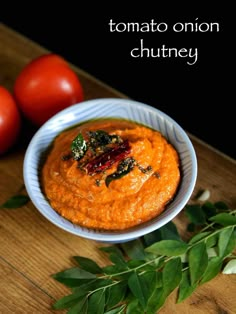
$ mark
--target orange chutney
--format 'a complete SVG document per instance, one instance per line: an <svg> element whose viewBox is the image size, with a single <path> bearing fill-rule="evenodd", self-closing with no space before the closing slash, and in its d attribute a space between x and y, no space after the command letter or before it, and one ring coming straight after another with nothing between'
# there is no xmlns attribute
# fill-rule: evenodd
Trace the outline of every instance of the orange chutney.
<svg viewBox="0 0 236 314"><path fill-rule="evenodd" d="M111 119L89 121L64 131L57 136L43 166L41 179L44 192L53 209L66 219L74 223L86 227L107 230L122 230L145 222L159 215L165 208L166 204L172 200L177 190L180 181L179 158L177 152L161 133L148 127L127 120ZM95 156L90 152L78 161L71 157L71 143L80 133L88 142L88 134L101 130L108 134L117 136L122 143L108 145L105 151L97 149ZM132 161L132 166L129 170L116 177L118 166L121 161L115 160L109 167L96 171L101 164L101 155L105 153L108 164L113 157L108 155L112 148L124 144L128 145L122 159ZM94 172L89 172L88 162L94 162L95 158L99 158ZM113 175L116 179L107 181Z"/></svg>

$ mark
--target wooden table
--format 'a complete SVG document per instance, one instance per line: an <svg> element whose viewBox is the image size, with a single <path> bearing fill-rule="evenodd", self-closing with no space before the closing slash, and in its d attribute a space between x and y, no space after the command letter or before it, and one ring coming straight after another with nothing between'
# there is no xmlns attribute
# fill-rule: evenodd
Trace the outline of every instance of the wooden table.
<svg viewBox="0 0 236 314"><path fill-rule="evenodd" d="M81 238L63 231L45 219L30 202L25 206L18 209L6 210L0 210L0 305L0 313L30 313L54 313L51 307L55 300L69 293L68 289L53 279L51 275L74 265L71 259L72 255L81 255L92 258L102 266L106 266L107 258L98 248L101 244L94 241ZM211 201L223 200L230 206L236 206L236 162L230 158L190 135L197 154L199 169L197 183L193 196L200 189L209 189L211 193ZM236 275L226 275L220 274L215 279L199 288L192 296L182 303L175 305L175 292L171 295L160 313L172 314L179 313L183 314L188 313L194 314L207 313L236 313ZM21 69L31 60L48 51L0 23L0 84L12 91L14 80ZM22 167L25 152L30 135L25 137L23 133L18 144L13 151L0 157L0 204L12 196L21 192L26 192L22 189L23 183ZM109 97L127 97L88 74L77 68L73 67L78 74L83 86L86 99ZM182 221L181 214L174 219L183 234L186 226Z"/></svg>

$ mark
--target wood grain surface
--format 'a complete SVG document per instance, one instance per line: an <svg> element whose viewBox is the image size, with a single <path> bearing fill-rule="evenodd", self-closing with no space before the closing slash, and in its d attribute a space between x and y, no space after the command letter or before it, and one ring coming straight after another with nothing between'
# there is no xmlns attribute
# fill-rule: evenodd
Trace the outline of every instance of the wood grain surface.
<svg viewBox="0 0 236 314"><path fill-rule="evenodd" d="M30 202L26 205L18 209L0 210L0 313L22 313L26 314L39 313L55 313L51 308L55 300L67 294L69 290L53 279L51 275L74 265L71 257L75 255L82 255L94 259L100 266L105 266L108 261L105 254L98 249L102 244L95 241L84 239L61 230L45 219ZM200 189L210 189L212 201L225 201L229 206L236 207L236 162L189 134L197 154L198 164L198 174L197 183L193 195ZM199 288L191 297L179 304L175 304L176 292L171 295L160 313L165 314L197 314L236 313L236 275L226 275L220 274L216 278ZM14 80L21 69L34 58L48 51L0 23L0 84L12 91ZM25 193L22 170L25 151L28 143L35 130L25 122L21 136L17 144L10 152L0 157L0 204L19 192ZM71 65L78 75L83 86L86 99L109 97L127 98L127 96L102 83L87 73ZM186 222L181 212L174 220L182 234L186 236ZM56 313L66 313L63 310Z"/></svg>

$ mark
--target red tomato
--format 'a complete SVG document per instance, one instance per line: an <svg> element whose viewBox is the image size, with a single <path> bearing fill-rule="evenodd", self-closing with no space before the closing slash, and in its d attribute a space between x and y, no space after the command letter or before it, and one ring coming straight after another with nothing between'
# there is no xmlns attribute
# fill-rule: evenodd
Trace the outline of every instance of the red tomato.
<svg viewBox="0 0 236 314"><path fill-rule="evenodd" d="M16 140L20 132L21 123L21 119L20 114L16 105L15 101L13 97L7 89L2 86L0 86L0 154L2 154L7 151L10 147L12 147Z"/></svg>
<svg viewBox="0 0 236 314"><path fill-rule="evenodd" d="M83 92L81 84L78 77L65 60L58 55L50 53L39 57L35 59L23 68L16 80L14 86L14 94L18 105L26 117L36 125L40 126L56 113L69 106L82 101L83 99Z"/></svg>

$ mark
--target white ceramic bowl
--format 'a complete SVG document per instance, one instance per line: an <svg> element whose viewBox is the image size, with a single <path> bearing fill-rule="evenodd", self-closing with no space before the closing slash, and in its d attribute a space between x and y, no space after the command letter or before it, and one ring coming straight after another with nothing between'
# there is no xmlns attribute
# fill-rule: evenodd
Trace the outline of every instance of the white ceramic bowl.
<svg viewBox="0 0 236 314"><path fill-rule="evenodd" d="M190 140L186 133L174 120L164 113L146 104L127 99L113 98L102 98L85 101L72 106L60 112L47 121L36 133L33 137L26 151L24 162L24 181L28 194L36 208L51 222L61 228L73 234L86 238L109 243L116 243L128 241L137 238L153 231L161 227L173 219L184 207L190 198L195 185L197 174L197 162L195 152ZM70 126L89 120L102 117L106 118L111 117L124 118L139 122L160 131L177 150L180 156L182 179L177 193L173 201L169 203L164 212L157 217L147 222L124 231L100 231L81 227L70 222L59 215L50 205L41 190L39 178L39 167L41 156L52 142L57 134Z"/></svg>

